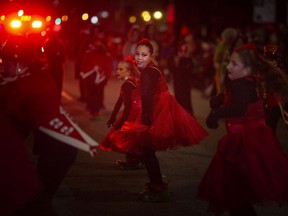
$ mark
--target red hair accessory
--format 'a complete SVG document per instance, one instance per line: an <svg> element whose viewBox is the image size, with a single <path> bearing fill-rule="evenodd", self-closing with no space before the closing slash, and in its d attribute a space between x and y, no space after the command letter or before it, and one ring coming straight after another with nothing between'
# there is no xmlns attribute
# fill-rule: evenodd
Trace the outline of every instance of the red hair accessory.
<svg viewBox="0 0 288 216"><path fill-rule="evenodd" d="M129 62L133 62L133 58L131 54L129 55L125 58L125 61Z"/></svg>
<svg viewBox="0 0 288 216"><path fill-rule="evenodd" d="M134 67L135 65L135 61L132 56L131 54L127 56L124 60L126 62L130 62Z"/></svg>

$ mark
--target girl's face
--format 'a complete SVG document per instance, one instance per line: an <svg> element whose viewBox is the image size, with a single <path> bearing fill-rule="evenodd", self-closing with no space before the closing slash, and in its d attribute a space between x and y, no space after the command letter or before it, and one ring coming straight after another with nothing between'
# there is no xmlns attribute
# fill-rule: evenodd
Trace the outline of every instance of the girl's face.
<svg viewBox="0 0 288 216"><path fill-rule="evenodd" d="M125 62L119 62L117 68L116 74L118 79L122 79L123 80L128 78L131 72L126 65Z"/></svg>
<svg viewBox="0 0 288 216"><path fill-rule="evenodd" d="M135 60L137 67L142 69L147 67L146 66L153 60L153 57L148 47L144 45L141 45L136 48L135 56Z"/></svg>
<svg viewBox="0 0 288 216"><path fill-rule="evenodd" d="M233 52L230 59L229 63L227 66L228 76L230 80L234 80L245 77L251 75L251 68L247 66L244 65L238 53L237 52Z"/></svg>

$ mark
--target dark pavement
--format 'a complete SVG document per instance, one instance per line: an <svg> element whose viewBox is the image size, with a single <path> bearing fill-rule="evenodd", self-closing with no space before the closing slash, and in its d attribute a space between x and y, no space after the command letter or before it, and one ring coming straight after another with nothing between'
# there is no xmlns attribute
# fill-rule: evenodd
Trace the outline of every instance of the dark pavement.
<svg viewBox="0 0 288 216"><path fill-rule="evenodd" d="M215 151L218 138L222 136L225 132L222 122L218 130L211 130L207 129L210 135L197 146L177 150L177 151L158 152L160 164L165 181L170 182L171 201L163 203L144 203L137 201L137 193L141 190L143 185L148 181L145 169L137 170L122 170L118 169L115 163L117 159L124 159L124 155L112 152L106 152L99 150L98 155L93 158L87 152L79 151L77 159L67 175L63 183L59 189L53 202L53 208L56 215L63 216L148 216L157 216L161 215L172 216L207 216L212 215L206 211L207 205L206 203L196 198L197 187ZM65 69L65 78L63 100L63 106L70 114L76 123L93 138L97 141L101 141L108 131L106 124L108 118L118 97L121 81L111 79L105 89L105 100L104 102L106 109L102 110L103 120L95 121L89 120L89 115L85 108L85 104L78 101L79 94L77 80L74 79L73 63L67 62ZM192 90L192 102L197 120L204 126L204 120L209 110L208 102L198 90ZM260 216L288 216L288 206L255 206ZM288 152L287 132L288 128L280 121L278 134L285 152Z"/></svg>

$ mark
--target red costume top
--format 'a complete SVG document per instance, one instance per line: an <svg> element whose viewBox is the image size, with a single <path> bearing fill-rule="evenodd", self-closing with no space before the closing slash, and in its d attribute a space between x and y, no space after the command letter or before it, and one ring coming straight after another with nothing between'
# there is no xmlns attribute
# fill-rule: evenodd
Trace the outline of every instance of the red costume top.
<svg viewBox="0 0 288 216"><path fill-rule="evenodd" d="M102 150L111 151L111 150L123 153L125 152L125 149L119 148L112 143L111 139L114 135L112 134L117 133L117 132L122 126L125 121L134 122L140 122L141 118L141 104L138 86L137 81L133 79L128 79L122 84L119 97L115 105L110 119L115 118L119 111L122 105L124 104L124 109L122 113L121 113L114 126L100 144L100 147ZM119 146L120 145L121 145L120 141L116 140L115 142L117 142Z"/></svg>

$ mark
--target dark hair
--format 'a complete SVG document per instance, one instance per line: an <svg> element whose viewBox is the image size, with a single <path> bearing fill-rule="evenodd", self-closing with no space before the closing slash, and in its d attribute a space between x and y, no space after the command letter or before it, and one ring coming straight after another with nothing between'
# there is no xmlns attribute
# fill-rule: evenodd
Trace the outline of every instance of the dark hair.
<svg viewBox="0 0 288 216"><path fill-rule="evenodd" d="M151 54L155 53L154 52L153 46L149 40L150 39L144 38L138 42L136 47L143 46L144 46L148 47Z"/></svg>
<svg viewBox="0 0 288 216"><path fill-rule="evenodd" d="M261 79L263 79L265 83L266 87L268 91L273 92L282 96L286 102L288 99L288 77L286 73L278 67L274 66L271 64L258 52L257 51L255 46L250 44L247 44L239 48L236 48L234 51L238 53L245 66L250 66L253 74L260 74Z"/></svg>
<svg viewBox="0 0 288 216"><path fill-rule="evenodd" d="M241 43L240 46L244 45L248 43L248 39L246 35L245 35L240 32L238 32L235 38L232 43L231 48L229 51L230 53L231 54L235 48L239 47L239 43Z"/></svg>

